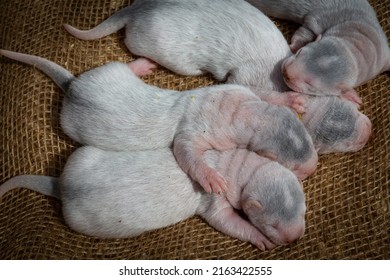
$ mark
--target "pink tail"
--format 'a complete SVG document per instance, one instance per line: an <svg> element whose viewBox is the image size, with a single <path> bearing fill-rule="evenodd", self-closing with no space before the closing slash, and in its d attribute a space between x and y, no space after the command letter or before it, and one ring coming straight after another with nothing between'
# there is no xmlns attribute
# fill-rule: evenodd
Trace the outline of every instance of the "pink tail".
<svg viewBox="0 0 390 280"><path fill-rule="evenodd" d="M0 54L11 59L35 66L47 75L65 92L67 91L70 81L75 77L71 73L59 65L53 62L43 58L37 56L20 53L4 50L0 50Z"/></svg>
<svg viewBox="0 0 390 280"><path fill-rule="evenodd" d="M14 177L4 183L0 187L0 198L7 192L11 190L19 187L21 188L25 188L36 191L42 194L53 197L60 198L60 194L58 186L58 178L48 176L30 175L20 175L15 177Z"/></svg>
<svg viewBox="0 0 390 280"><path fill-rule="evenodd" d="M116 32L124 27L130 13L131 5L115 13L110 17L95 27L89 30L80 30L68 24L64 24L65 29L73 36L82 40L93 40L102 38Z"/></svg>

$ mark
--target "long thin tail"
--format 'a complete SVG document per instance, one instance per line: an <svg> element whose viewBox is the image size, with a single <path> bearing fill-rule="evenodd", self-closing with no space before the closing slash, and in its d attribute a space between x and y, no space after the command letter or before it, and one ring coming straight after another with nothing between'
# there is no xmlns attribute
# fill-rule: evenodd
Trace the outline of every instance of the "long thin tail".
<svg viewBox="0 0 390 280"><path fill-rule="evenodd" d="M107 36L121 29L125 26L131 7L129 6L116 12L110 17L95 27L89 30L80 30L68 24L64 24L65 29L72 35L79 39L86 40L92 40L99 39L103 37Z"/></svg>
<svg viewBox="0 0 390 280"><path fill-rule="evenodd" d="M30 175L20 175L10 179L1 185L0 186L0 198L7 192L18 187L30 189L48 196L54 197L60 199L60 194L58 184L58 178L48 176Z"/></svg>
<svg viewBox="0 0 390 280"><path fill-rule="evenodd" d="M57 64L44 58L42 58L37 56L20 53L4 50L0 50L0 54L11 59L35 66L47 75L65 92L66 92L68 88L71 81L74 77L69 71Z"/></svg>

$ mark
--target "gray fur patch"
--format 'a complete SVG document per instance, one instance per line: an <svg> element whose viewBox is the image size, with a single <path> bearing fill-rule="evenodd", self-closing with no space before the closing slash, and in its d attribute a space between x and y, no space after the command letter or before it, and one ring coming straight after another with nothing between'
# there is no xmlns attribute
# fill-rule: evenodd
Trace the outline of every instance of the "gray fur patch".
<svg viewBox="0 0 390 280"><path fill-rule="evenodd" d="M282 178L283 182L280 182L278 178L276 178L267 184L263 185L265 195L262 198L261 202L264 210L266 208L267 215L274 216L277 220L285 222L287 224L295 220L297 216L297 214L305 200L303 193L296 186L296 182L292 180L287 180L286 178Z"/></svg>
<svg viewBox="0 0 390 280"><path fill-rule="evenodd" d="M307 136L307 132L297 119L286 116L281 119L282 124L280 125L281 129L277 133L275 136L275 142L278 147L279 153L284 155L284 159L289 160L300 161L304 161L312 156L311 148L311 144Z"/></svg>
<svg viewBox="0 0 390 280"><path fill-rule="evenodd" d="M331 42L324 40L319 41L308 45L309 50L305 54L304 61L307 72L317 77L321 77L322 80L326 83L333 83L341 81L348 77L348 65L344 58L345 55L340 48L336 46Z"/></svg>
<svg viewBox="0 0 390 280"><path fill-rule="evenodd" d="M351 137L355 131L356 119L351 109L351 108L345 106L340 102L334 102L333 106L329 106L329 108L325 114L322 120L315 129L315 135L317 135L317 141L320 141L325 144L331 145L337 142L351 138Z"/></svg>

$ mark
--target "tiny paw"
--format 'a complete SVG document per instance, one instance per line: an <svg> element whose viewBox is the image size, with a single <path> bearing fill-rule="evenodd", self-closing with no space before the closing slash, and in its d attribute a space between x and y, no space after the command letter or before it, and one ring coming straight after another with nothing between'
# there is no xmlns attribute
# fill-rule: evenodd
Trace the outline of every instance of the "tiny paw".
<svg viewBox="0 0 390 280"><path fill-rule="evenodd" d="M292 53L296 55L300 49L304 47L308 42L302 39L297 38L293 38L291 44L289 46Z"/></svg>
<svg viewBox="0 0 390 280"><path fill-rule="evenodd" d="M141 57L129 63L128 64L128 65L135 75L139 76L139 77L152 74L154 69L157 67L157 64L150 60L146 58Z"/></svg>
<svg viewBox="0 0 390 280"><path fill-rule="evenodd" d="M286 105L291 108L299 114L303 114L306 110L305 106L307 101L303 94L291 91L289 92L285 92L285 93L287 96L287 100Z"/></svg>
<svg viewBox="0 0 390 280"><path fill-rule="evenodd" d="M295 43L292 43L289 45L290 49L293 54L297 54L296 53L302 46L303 45L297 42L293 42Z"/></svg>
<svg viewBox="0 0 390 280"><path fill-rule="evenodd" d="M276 245L260 234L259 235L255 240L254 239L251 243L261 250L261 251L270 250L276 247Z"/></svg>
<svg viewBox="0 0 390 280"><path fill-rule="evenodd" d="M219 194L221 194L227 191L227 183L223 176L213 169L210 168L209 170L205 171L205 174L203 179L199 180L199 182L206 192L211 193L211 192Z"/></svg>

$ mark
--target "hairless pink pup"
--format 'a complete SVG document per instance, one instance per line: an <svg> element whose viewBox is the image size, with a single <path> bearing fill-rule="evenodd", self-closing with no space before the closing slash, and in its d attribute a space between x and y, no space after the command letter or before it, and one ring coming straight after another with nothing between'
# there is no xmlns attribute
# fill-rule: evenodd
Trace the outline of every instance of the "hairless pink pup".
<svg viewBox="0 0 390 280"><path fill-rule="evenodd" d="M70 156L60 178L44 176L24 175L14 177L0 186L0 198L6 192L18 187L28 188L47 195L59 198L62 203L62 212L66 223L75 231L92 236L106 238L120 238L136 236L144 232L173 225L194 215L200 215L213 227L225 234L253 244L262 250L271 249L277 245L287 244L301 237L305 229L305 199L301 184L293 173L276 162L271 161L245 149L232 150L221 152L210 150L205 153L205 160L220 172L229 182L231 186L224 195L207 194L179 168L170 148L162 149L124 152L104 151L88 145L78 149ZM247 215L249 222L235 211L241 210Z"/></svg>
<svg viewBox="0 0 390 280"><path fill-rule="evenodd" d="M284 61L282 67L285 81L289 87L298 92L316 95L342 95L358 104L362 102L353 88L359 86L383 72L390 70L390 51L387 37L379 23L374 10L366 0L296 0L292 1L282 0L246 0L268 15L283 19L292 20L302 25L293 35L290 47L295 54Z"/></svg>

